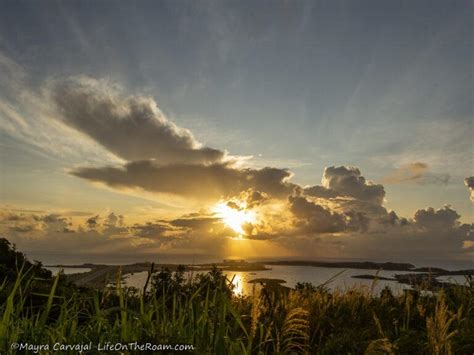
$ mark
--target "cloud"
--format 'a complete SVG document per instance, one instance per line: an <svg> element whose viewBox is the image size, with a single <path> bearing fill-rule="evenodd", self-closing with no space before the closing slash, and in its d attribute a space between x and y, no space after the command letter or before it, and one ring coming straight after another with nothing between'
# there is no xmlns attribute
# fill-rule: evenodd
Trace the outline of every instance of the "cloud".
<svg viewBox="0 0 474 355"><path fill-rule="evenodd" d="M26 225L24 226L11 226L9 229L14 232L25 233L31 232L35 230L34 226L32 225Z"/></svg>
<svg viewBox="0 0 474 355"><path fill-rule="evenodd" d="M306 234L311 233L331 233L340 232L345 229L345 221L343 216L324 208L318 204L308 201L305 197L295 196L296 197L289 196L289 202L290 210L296 218L294 224L297 228L299 233Z"/></svg>
<svg viewBox="0 0 474 355"><path fill-rule="evenodd" d="M230 206L254 210L257 220L244 225L245 238L263 240L273 243L284 243L303 252L311 245L341 246L339 252L352 256L362 256L371 249L374 255L394 248L401 252L423 254L424 247L435 255L442 255L445 248L453 255L461 255L474 245L468 233L472 226L461 224L459 214L449 206L438 210L431 208L418 210L412 219L400 217L393 211L387 211L383 205L385 190L383 186L366 180L357 167L326 167L321 184L303 188L289 181L292 176L290 170L275 168L244 168L223 150L203 146L189 130L179 127L167 118L152 98L142 95L125 95L120 87L104 80L78 77L50 82L46 91L54 104L58 120L52 120L51 103L32 89L28 89L26 71L0 54L0 67L6 68L7 77L0 84L1 97L0 104L0 130L26 143L60 155L80 157L68 163L95 164L72 169L71 174L90 181L99 182L116 189L135 189L215 202L224 198ZM104 215L89 213L17 213L0 214L0 232L38 249L45 248L56 249L60 246L83 252L94 250L106 253L135 250L145 251L198 241L202 245L219 244L227 237L236 235L210 212L190 214L169 220L149 220L127 225L124 216L111 213ZM382 181L388 183L416 183L447 184L449 174L431 174L427 163L415 162L398 168ZM473 200L473 176L465 179Z"/></svg>
<svg viewBox="0 0 474 355"><path fill-rule="evenodd" d="M388 184L397 184L413 182L413 183L422 184L447 185L450 178L450 174L437 174L429 173L429 168L428 164L421 162L417 162L403 165L396 169L390 174L381 181Z"/></svg>
<svg viewBox="0 0 474 355"><path fill-rule="evenodd" d="M96 227L98 225L99 215L96 215L96 216L88 218L86 221L86 224L88 228L92 229Z"/></svg>
<svg viewBox="0 0 474 355"><path fill-rule="evenodd" d="M27 214L23 213L19 215L11 212L4 213L0 213L0 220L8 226L8 230L20 233L26 233L42 231L49 233L72 233L75 231L71 229L71 223L69 218L56 213L47 214L40 216L33 214Z"/></svg>
<svg viewBox="0 0 474 355"><path fill-rule="evenodd" d="M471 201L474 201L474 176L470 176L472 177L466 177L464 181L465 181L465 185L467 186L470 191L470 197Z"/></svg>
<svg viewBox="0 0 474 355"><path fill-rule="evenodd" d="M383 204L385 193L383 186L366 180L359 170L353 167L330 167L325 169L321 186L303 188L290 182L291 174L287 169L265 168L261 169L237 168L232 163L206 164L173 164L163 165L151 160L128 162L121 167L80 168L72 173L87 179L104 183L115 188L139 188L149 191L204 199L211 198L213 202L226 203L229 207L250 212L256 219L242 225L242 237L252 243L266 243L268 249L279 248L295 255L318 257L342 257L379 258L384 255L405 260L409 258L471 258L473 253L473 226L461 223L459 214L449 205L437 210L430 207L416 211L412 218L399 217L394 211L387 211ZM127 224L124 217L115 213L71 216L56 214L15 213L13 209L0 215L0 232L30 250L54 250L60 245L83 254L93 250L97 253L148 253L163 250L185 250L226 254L228 241L239 236L211 209L203 210L172 219L146 220L139 223Z"/></svg>
<svg viewBox="0 0 474 355"><path fill-rule="evenodd" d="M169 221L170 225L177 227L195 231L209 231L213 230L218 223L222 224L222 222L218 217L204 216L189 217L183 216L185 217L174 219Z"/></svg>
<svg viewBox="0 0 474 355"><path fill-rule="evenodd" d="M20 218L8 219L13 213L2 211L0 215L0 235L4 236L14 243L23 251L30 253L43 253L47 255L56 255L60 249L61 254L66 253L78 255L90 255L94 254L111 255L115 253L125 253L136 252L145 253L150 250L165 249L174 243L178 236L164 234L160 236L153 235L151 231L155 224L151 223L143 223L143 225L126 225L123 216L117 216L113 213L103 216L97 215L91 219L81 216L77 217L73 220L60 214L47 214L43 215L27 214L22 214ZM174 230L170 226L168 230Z"/></svg>
<svg viewBox="0 0 474 355"><path fill-rule="evenodd" d="M461 216L454 210L450 206L446 206L441 209L435 210L431 207L424 209L417 210L414 216L414 220L417 225L430 230L445 229L453 229Z"/></svg>
<svg viewBox="0 0 474 355"><path fill-rule="evenodd" d="M177 126L164 115L152 98L138 95L134 96L125 96L121 94L119 88L103 80L98 80L86 77L75 77L60 81L55 81L50 87L50 95L58 110L61 120L69 126L85 134L116 155L128 161L151 159L161 163L169 163L210 164L223 161L226 157L226 152L219 150L202 146L189 130Z"/></svg>
<svg viewBox="0 0 474 355"><path fill-rule="evenodd" d="M460 225L452 227L445 226L441 229L429 229L421 228L416 224L411 223L403 226L396 225L376 233L364 233L359 235L355 234L346 238L340 239L345 250L341 253L346 256L356 255L360 258L382 259L386 258L399 261L410 261L418 264L425 260L433 261L448 260L465 260L472 261L474 248L474 241L468 230L472 230L472 225Z"/></svg>
<svg viewBox="0 0 474 355"><path fill-rule="evenodd" d="M112 228L119 226L123 226L124 224L124 219L123 215L121 215L117 216L115 213L111 212L106 218L104 224L106 226Z"/></svg>
<svg viewBox="0 0 474 355"><path fill-rule="evenodd" d="M179 164L161 165L151 160L145 160L126 163L123 167L98 167L80 168L73 170L71 174L88 180L103 183L113 188L138 188L151 192L169 194L192 198L207 200L213 200L238 194L242 191L253 188L273 196L284 198L292 193L297 186L287 181L292 176L288 170L272 168L254 169L238 169L227 163L219 163L208 165L199 165Z"/></svg>
<svg viewBox="0 0 474 355"><path fill-rule="evenodd" d="M156 239L164 237L169 232L173 229L166 223L156 223L148 222L144 224L136 224L130 228L135 235L140 237Z"/></svg>
<svg viewBox="0 0 474 355"><path fill-rule="evenodd" d="M470 259L474 248L473 225L461 223L459 214L449 206L436 210L430 207L418 210L411 219L401 218L393 211L388 212L381 206L360 200L348 199L338 199L326 201L309 197L292 195L287 200L275 199L267 196L263 199L258 198L258 203L245 207L255 213L255 222L244 224L242 238L266 244L266 249L279 248L300 256L378 258L388 255L399 260L438 258ZM15 213L9 210L0 212L0 234L17 244L19 248L27 252L42 252L52 256L58 248L82 255L95 254L108 255L115 253L146 255L160 251L176 250L226 255L228 241L239 236L212 210L204 210L170 219L146 220L136 223L126 223L124 216L111 213L104 215L97 214L91 219L84 216L68 217L57 213L51 214ZM264 195L260 191L247 190L226 202L244 201L245 197ZM93 228L86 227L92 224ZM354 206L364 207L359 209Z"/></svg>
<svg viewBox="0 0 474 355"><path fill-rule="evenodd" d="M138 95L128 96L122 94L120 88L106 81L83 77L75 77L70 79L52 81L48 86L49 96L57 108L60 121L72 128L84 134L117 156L126 161L120 166L116 165L74 168L70 171L72 175L95 182L99 182L118 190L136 189L148 192L208 201L236 195L248 189L253 189L274 197L285 199L298 187L288 181L292 175L288 170L268 167L259 169L241 167L241 158L230 156L224 151L202 146L189 130L179 127L165 117L152 98Z"/></svg>
<svg viewBox="0 0 474 355"><path fill-rule="evenodd" d="M269 197L267 193L260 191L256 190L252 188L242 192L239 197L239 201L244 201L246 208L253 208L261 205L269 200Z"/></svg>
<svg viewBox="0 0 474 355"><path fill-rule="evenodd" d="M303 191L305 195L319 198L326 198L324 199L334 198L338 196L338 193L334 190L323 187L323 186L316 185L314 186L308 187L303 189Z"/></svg>
<svg viewBox="0 0 474 355"><path fill-rule="evenodd" d="M325 198L344 197L348 197L381 205L385 196L385 191L383 186L378 184L374 184L363 177L359 169L354 167L348 167L344 166L336 167L333 166L325 168L322 180L322 186L314 186L305 188L303 192L309 196Z"/></svg>
<svg viewBox="0 0 474 355"><path fill-rule="evenodd" d="M97 143L58 121L50 118L57 116L52 104L51 97L44 96L44 91L36 86L36 80L32 78L27 69L4 54L0 50L0 70L2 77L0 84L0 133L8 138L8 145L16 151L25 151L50 159L58 158L62 161L66 160L75 162L109 162L118 161L116 157L105 149L98 147Z"/></svg>

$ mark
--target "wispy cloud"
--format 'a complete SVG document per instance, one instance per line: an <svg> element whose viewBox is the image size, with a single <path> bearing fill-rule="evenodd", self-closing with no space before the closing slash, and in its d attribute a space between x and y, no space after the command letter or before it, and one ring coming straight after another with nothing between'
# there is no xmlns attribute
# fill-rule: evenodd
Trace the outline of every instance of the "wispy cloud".
<svg viewBox="0 0 474 355"><path fill-rule="evenodd" d="M86 137L55 119L57 114L52 104L44 91L30 83L29 75L24 68L0 52L0 70L3 74L0 86L0 132L16 140L18 144L28 147L33 147L39 153L74 163L87 161L91 162L116 162L117 158L104 149L100 149L94 141Z"/></svg>
<svg viewBox="0 0 474 355"><path fill-rule="evenodd" d="M447 185L451 176L447 173L443 174L437 174L431 173L429 167L427 163L419 162L413 162L415 163L406 164L401 166L393 171L382 180L385 184L394 184L409 183L424 184Z"/></svg>

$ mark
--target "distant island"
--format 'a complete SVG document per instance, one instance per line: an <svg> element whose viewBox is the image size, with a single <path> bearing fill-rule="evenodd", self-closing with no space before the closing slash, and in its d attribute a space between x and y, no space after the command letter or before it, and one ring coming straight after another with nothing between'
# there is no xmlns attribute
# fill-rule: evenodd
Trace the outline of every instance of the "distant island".
<svg viewBox="0 0 474 355"><path fill-rule="evenodd" d="M392 271L411 271L416 267L412 264L408 263L395 263L389 262L379 263L366 261L362 262L331 262L315 261L293 260L289 260L285 261L275 261L265 262L265 264L270 265L302 266L322 267L333 268L365 269L378 270L382 269Z"/></svg>

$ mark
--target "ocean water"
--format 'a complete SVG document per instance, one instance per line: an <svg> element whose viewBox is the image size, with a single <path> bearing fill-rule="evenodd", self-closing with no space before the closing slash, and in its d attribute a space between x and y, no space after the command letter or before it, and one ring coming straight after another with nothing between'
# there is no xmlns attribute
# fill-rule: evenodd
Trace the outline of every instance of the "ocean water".
<svg viewBox="0 0 474 355"><path fill-rule="evenodd" d="M369 292L373 292L377 294L386 286L390 287L394 293L401 293L405 289L410 289L411 287L394 281L380 280L375 281L371 280L359 279L351 278L355 275L377 275L383 277L394 277L395 274L402 274L410 272L394 271L383 271L360 269L326 268L320 267L302 266L270 265L271 270L248 272L226 271L225 274L229 280L231 280L234 287L234 293L237 295L250 295L261 287L257 284L251 283L252 279L263 278L282 279L286 282L282 284L289 287L294 287L297 282L310 282L316 286L324 284L332 291L338 290L342 291L346 291L354 287L363 288ZM124 285L131 286L141 289L143 288L147 277L147 272L139 272L132 274L124 275Z"/></svg>
<svg viewBox="0 0 474 355"><path fill-rule="evenodd" d="M462 285L466 284L467 280L466 276L460 275L449 275L445 276L441 276L437 278L440 281L444 282L448 282L456 284Z"/></svg>
<svg viewBox="0 0 474 355"><path fill-rule="evenodd" d="M360 275L377 275L381 277L394 278L394 274L406 274L412 272L363 269L327 268L323 267L301 266L273 265L267 265L270 270L250 272L246 271L242 272L238 271L225 271L224 273L233 285L233 290L236 295L250 295L255 291L260 289L260 285L249 281L259 278L281 279L286 281L282 285L293 288L299 282L309 282L316 286L320 285L324 285L332 291L338 290L345 291L355 287L364 289L375 294L379 294L386 286L390 287L395 294L401 293L406 289L412 289L409 285L401 284L395 281L358 279L351 276ZM147 271L124 275L124 285L143 289L148 275ZM55 274L61 270L66 274L81 273L90 271L90 268L46 267ZM439 281L450 282L458 284L465 284L466 280L465 276L443 276L438 278ZM190 277L196 274L196 271L187 273L186 277Z"/></svg>
<svg viewBox="0 0 474 355"><path fill-rule="evenodd" d="M54 274L52 275L56 275L59 271L63 271L63 273L67 275L68 274L82 273L91 271L91 269L89 268L78 268L62 267L58 267L48 266L44 268L49 270Z"/></svg>

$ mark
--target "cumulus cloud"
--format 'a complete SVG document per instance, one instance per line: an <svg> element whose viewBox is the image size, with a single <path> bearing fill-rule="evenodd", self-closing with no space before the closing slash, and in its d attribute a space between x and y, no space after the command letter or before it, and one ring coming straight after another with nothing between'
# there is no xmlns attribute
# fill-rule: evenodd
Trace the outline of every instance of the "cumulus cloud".
<svg viewBox="0 0 474 355"><path fill-rule="evenodd" d="M189 250L194 253L199 252L220 253L226 242L230 238L237 237L237 233L225 225L221 219L211 212L200 212L184 215L178 218L155 220L146 219L133 223L126 223L124 215L117 215L113 212L103 215L98 213L94 218L93 228L89 228L90 221L87 217L77 216L72 219L57 213L40 215L23 213L18 215L10 210L0 210L0 236L5 237L18 246L22 251L36 255L40 254L49 256L66 254L89 257L95 255L105 257L115 254L120 255L135 255L139 258L148 255L154 258L155 253L172 249Z"/></svg>
<svg viewBox="0 0 474 355"><path fill-rule="evenodd" d="M128 253L132 251L146 253L148 248L157 250L165 248L173 244L178 237L177 235L162 233L159 238L150 231L156 225L145 223L141 225L126 225L123 216L116 216L113 212L105 216L97 215L91 219L81 216L75 217L75 220L57 213L40 215L32 214L22 214L12 219L7 217L15 214L3 211L0 215L0 235L4 236L17 245L22 251L50 255L57 254L59 249L63 255L69 253L78 255L95 254L109 255L113 253ZM166 231L174 229L170 226Z"/></svg>
<svg viewBox="0 0 474 355"><path fill-rule="evenodd" d="M290 195L289 200L290 209L296 218L293 223L297 228L299 233L307 234L308 233L331 233L340 232L345 229L345 221L343 216L324 208L317 204L309 201L305 198L300 196L291 197Z"/></svg>
<svg viewBox="0 0 474 355"><path fill-rule="evenodd" d="M447 185L450 178L450 174L434 174L429 172L429 168L428 164L421 162L416 162L404 165L403 165L396 169L390 174L383 179L383 182L389 184L396 184L414 182L412 183L424 184Z"/></svg>
<svg viewBox="0 0 474 355"><path fill-rule="evenodd" d="M103 81L85 77L77 77L55 82L50 89L50 93L64 123L87 135L116 155L128 161L148 159L154 159L161 163L189 163L210 164L222 161L227 154L223 151L202 146L189 130L179 127L172 122L162 113L153 99L145 96L125 96L121 94L118 88Z"/></svg>
<svg viewBox="0 0 474 355"><path fill-rule="evenodd" d="M253 208L261 205L270 199L267 193L260 191L256 190L252 188L242 192L239 197L239 200L244 201L246 206L246 208Z"/></svg>
<svg viewBox="0 0 474 355"><path fill-rule="evenodd" d="M375 233L364 233L359 235L355 234L342 241L345 248L345 256L355 255L365 258L374 258L378 259L385 258L402 261L403 260L418 263L422 260L472 260L474 248L474 241L468 230L472 230L472 226L466 225L461 225L450 228L444 228L439 230L433 229L427 230L413 223L403 226L394 226Z"/></svg>
<svg viewBox="0 0 474 355"><path fill-rule="evenodd" d="M322 181L322 186L316 186L305 188L303 192L311 196L325 198L330 198L339 196L348 197L381 205L385 196L385 191L383 186L379 184L375 184L369 181L367 181L358 168L342 166L338 167L331 166L325 169Z"/></svg>
<svg viewBox="0 0 474 355"><path fill-rule="evenodd" d="M474 201L474 176L470 176L472 177L466 177L464 181L465 181L465 185L467 186L470 191L470 197L471 201Z"/></svg>
<svg viewBox="0 0 474 355"><path fill-rule="evenodd" d="M73 175L96 182L100 182L114 188L139 188L150 192L171 194L188 197L207 200L218 199L222 197L238 195L241 191L252 188L274 196L286 198L297 186L287 181L292 176L288 170L272 168L254 169L238 169L227 163L223 163L207 165L199 165L179 164L161 165L149 160L126 163L123 167L78 168L72 171Z"/></svg>
<svg viewBox="0 0 474 355"><path fill-rule="evenodd" d="M329 189L319 185L315 185L315 186L308 187L303 189L303 191L305 195L319 198L326 198L324 199L334 198L338 196L337 192L331 189Z"/></svg>
<svg viewBox="0 0 474 355"><path fill-rule="evenodd" d="M341 203L355 200L342 199L334 204L325 205L323 200L309 197L293 195L286 200L275 199L250 189L227 201L236 203L236 209L242 209L236 202L245 203L245 198L259 201L245 207L255 213L255 220L242 226L243 238L268 243L268 247L284 246L285 250L304 256L311 250L312 257L322 256L379 258L386 253L393 258L442 258L469 258L474 248L473 225L461 223L459 214L449 206L436 210L431 208L417 210L412 219L401 218L393 211L387 212L383 207L357 200L365 207L371 205L374 210L360 210L349 208ZM201 252L226 253L226 241L239 235L216 213L211 210L203 210L176 218L144 221L127 225L124 216L111 213L104 215L97 214L91 219L84 216L69 217L56 213L38 215L25 213L17 214L11 211L0 212L0 233L26 251L41 251L52 253L59 248L81 254L92 252L96 254L125 253L147 254L161 250L191 250L198 247Z"/></svg>
<svg viewBox="0 0 474 355"><path fill-rule="evenodd" d="M450 206L446 206L441 209L435 210L431 207L424 209L417 210L414 216L414 220L417 225L431 230L442 229L450 229L454 227L458 221L461 216L454 210Z"/></svg>
<svg viewBox="0 0 474 355"><path fill-rule="evenodd" d="M387 216L391 217L383 227L371 232L357 235L347 240L346 245L353 252L369 257L376 257L385 253L390 253L391 258L398 258L398 260L416 260L425 259L433 260L442 258L453 259L465 258L472 259L474 249L473 230L474 225L461 223L459 214L449 206L445 206L437 210L431 207L417 210L412 219L400 218L392 211Z"/></svg>
<svg viewBox="0 0 474 355"><path fill-rule="evenodd" d="M304 189L288 181L292 173L283 169L255 169L237 168L230 163L216 164L177 164L163 165L150 160L127 163L122 167L77 169L74 173L89 180L100 181L116 188L141 188L146 190L202 198L211 196L214 200L240 211L253 213L255 219L243 224L241 234L230 228L212 208L170 219L150 220L127 225L124 216L115 213L67 216L55 213L34 214L9 212L0 213L0 232L27 249L55 249L58 245L83 253L93 249L96 253L124 252L146 253L159 250L179 249L221 253L226 251L226 241L239 236L260 243L269 243L268 248L278 246L304 257L311 249L313 257L326 256L375 258L387 253L392 257L470 258L474 246L472 225L462 224L458 213L448 206L437 210L431 207L419 210L410 218L399 217L394 211L387 211L382 204L385 193L383 186L368 182L358 169L349 167L326 168L321 186Z"/></svg>

